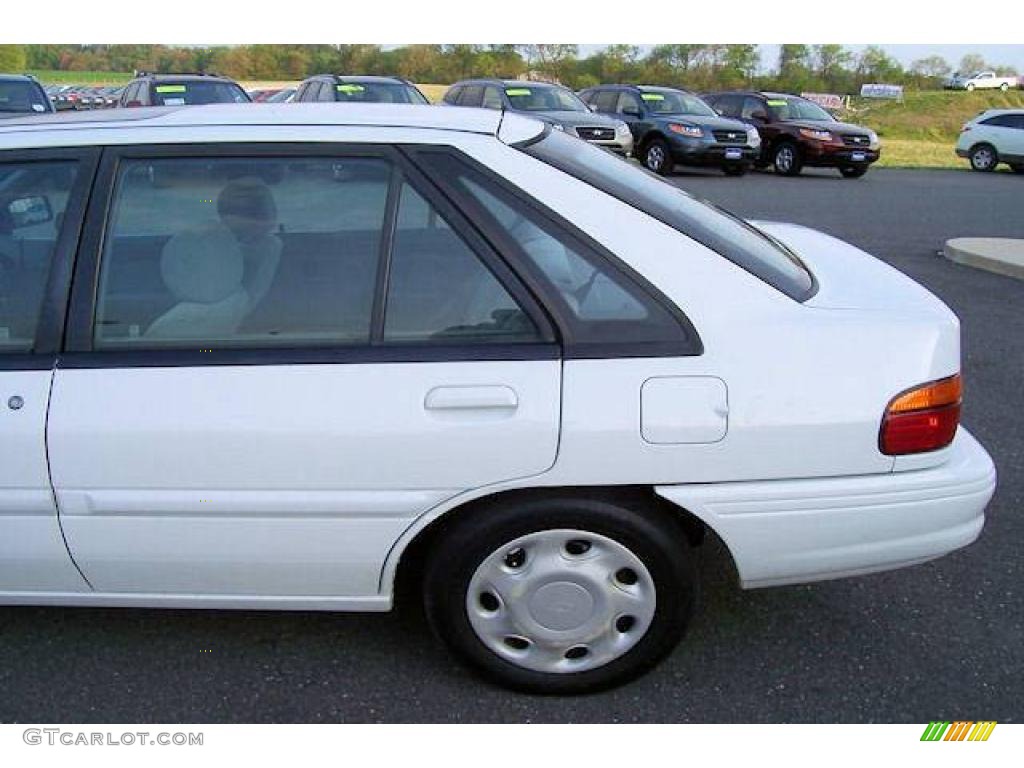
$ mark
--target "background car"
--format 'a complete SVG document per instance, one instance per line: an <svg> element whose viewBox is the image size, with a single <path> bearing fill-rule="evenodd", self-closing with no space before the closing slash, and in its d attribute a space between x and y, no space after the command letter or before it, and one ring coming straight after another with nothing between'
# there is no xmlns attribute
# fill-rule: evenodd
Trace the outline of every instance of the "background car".
<svg viewBox="0 0 1024 768"><path fill-rule="evenodd" d="M725 92L705 94L704 98L721 115L743 121L756 127L761 136L762 148L758 165L772 166L777 173L788 176L798 175L804 166L837 168L845 178L861 177L880 156L880 142L874 131L857 125L840 122L822 107L807 99L787 94L767 92Z"/></svg>
<svg viewBox="0 0 1024 768"><path fill-rule="evenodd" d="M46 92L35 78L27 75L5 74L0 74L0 119L27 114L45 114L55 111L50 99Z"/></svg>
<svg viewBox="0 0 1024 768"><path fill-rule="evenodd" d="M399 77L322 74L310 77L300 83L292 101L297 102L381 103L414 104L424 105L429 103L428 99L410 82Z"/></svg>
<svg viewBox="0 0 1024 768"><path fill-rule="evenodd" d="M212 74L156 74L142 73L128 84L121 95L120 107L166 106L176 106L221 103L250 103L250 97L236 82L228 78Z"/></svg>
<svg viewBox="0 0 1024 768"><path fill-rule="evenodd" d="M547 83L515 80L466 80L454 84L444 93L443 102L452 106L479 107L524 113L544 121L556 129L564 131L626 157L633 152L633 136L625 122L608 116L595 114L575 93L564 87Z"/></svg>
<svg viewBox="0 0 1024 768"><path fill-rule="evenodd" d="M1005 92L1018 86L1019 81L1016 76L1006 75L998 75L992 70L966 75L955 73L946 81L945 88L950 89L972 91L978 89L998 89Z"/></svg>
<svg viewBox="0 0 1024 768"><path fill-rule="evenodd" d="M634 153L648 169L664 175L671 172L675 164L720 167L727 175L742 175L759 156L761 140L757 130L739 121L721 117L696 95L679 89L630 85L601 85L581 91L580 98L595 112L620 119L630 127L634 141Z"/></svg>
<svg viewBox="0 0 1024 768"><path fill-rule="evenodd" d="M993 109L985 111L962 127L956 146L956 154L960 157L969 159L973 170L986 172L995 170L1000 163L1007 163L1016 173L1024 173L1024 110Z"/></svg>

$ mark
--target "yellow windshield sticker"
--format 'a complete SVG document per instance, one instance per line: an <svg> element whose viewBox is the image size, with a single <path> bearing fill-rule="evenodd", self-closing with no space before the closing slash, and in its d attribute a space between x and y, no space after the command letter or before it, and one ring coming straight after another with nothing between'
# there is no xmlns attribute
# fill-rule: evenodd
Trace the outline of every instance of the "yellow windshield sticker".
<svg viewBox="0 0 1024 768"><path fill-rule="evenodd" d="M530 96L532 92L529 88L510 88L505 91L508 96Z"/></svg>
<svg viewBox="0 0 1024 768"><path fill-rule="evenodd" d="M155 89L157 93L185 93L187 89L185 85L158 85Z"/></svg>
<svg viewBox="0 0 1024 768"><path fill-rule="evenodd" d="M646 101L665 101L665 96L661 94L653 93L642 93L641 98Z"/></svg>
<svg viewBox="0 0 1024 768"><path fill-rule="evenodd" d="M336 86L337 91L344 93L361 93L365 91L365 87L358 84L346 83L348 84L340 84Z"/></svg>
<svg viewBox="0 0 1024 768"><path fill-rule="evenodd" d="M783 99L768 99L766 103L770 106L776 107L786 106L788 102Z"/></svg>

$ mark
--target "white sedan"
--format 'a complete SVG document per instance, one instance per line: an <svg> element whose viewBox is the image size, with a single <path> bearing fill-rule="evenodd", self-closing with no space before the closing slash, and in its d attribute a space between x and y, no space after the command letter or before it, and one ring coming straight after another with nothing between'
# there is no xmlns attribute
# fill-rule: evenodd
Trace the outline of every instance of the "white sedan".
<svg viewBox="0 0 1024 768"><path fill-rule="evenodd" d="M525 117L485 109L299 104L117 110L74 122L15 118L0 125L1 252L9 273L0 290L0 602L9 604L386 611L400 582L421 589L433 626L460 657L491 679L523 690L576 693L624 682L675 648L693 614L697 581L694 552L709 531L726 543L743 588L799 583L910 566L968 545L979 535L996 477L989 455L959 422L961 398L960 330L954 313L917 283L849 244L796 225L743 222L591 145Z"/></svg>

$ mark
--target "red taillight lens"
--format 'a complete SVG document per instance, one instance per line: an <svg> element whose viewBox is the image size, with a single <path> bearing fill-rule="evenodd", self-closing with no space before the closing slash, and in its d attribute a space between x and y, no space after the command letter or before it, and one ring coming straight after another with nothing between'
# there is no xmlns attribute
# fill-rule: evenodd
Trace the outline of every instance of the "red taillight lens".
<svg viewBox="0 0 1024 768"><path fill-rule="evenodd" d="M935 450L945 447L953 440L959 423L962 395L962 378L958 375L919 386L901 393L890 402L883 418L879 441L880 450L886 455L901 455Z"/></svg>

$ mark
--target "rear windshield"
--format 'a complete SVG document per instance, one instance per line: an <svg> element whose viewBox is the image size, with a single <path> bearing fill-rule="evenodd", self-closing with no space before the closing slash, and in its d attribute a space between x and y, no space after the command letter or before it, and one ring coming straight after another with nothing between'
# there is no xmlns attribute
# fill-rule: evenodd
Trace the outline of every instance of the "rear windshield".
<svg viewBox="0 0 1024 768"><path fill-rule="evenodd" d="M47 97L43 91L32 82L20 81L0 81L0 113L43 113L48 112Z"/></svg>
<svg viewBox="0 0 1024 768"><path fill-rule="evenodd" d="M522 151L585 182L642 211L711 249L797 301L804 301L814 294L816 287L814 278L797 256L776 240L739 218L711 204L697 199L669 183L595 146L557 131L548 131L541 140L520 147Z"/></svg>
<svg viewBox="0 0 1024 768"><path fill-rule="evenodd" d="M154 84L152 89L154 105L174 106L225 103L246 103L251 100L239 85L233 83L213 81L190 81L179 83L172 83L162 81Z"/></svg>
<svg viewBox="0 0 1024 768"><path fill-rule="evenodd" d="M414 87L401 83L375 82L345 82L336 85L336 100L340 102L420 104L428 104L427 99Z"/></svg>

